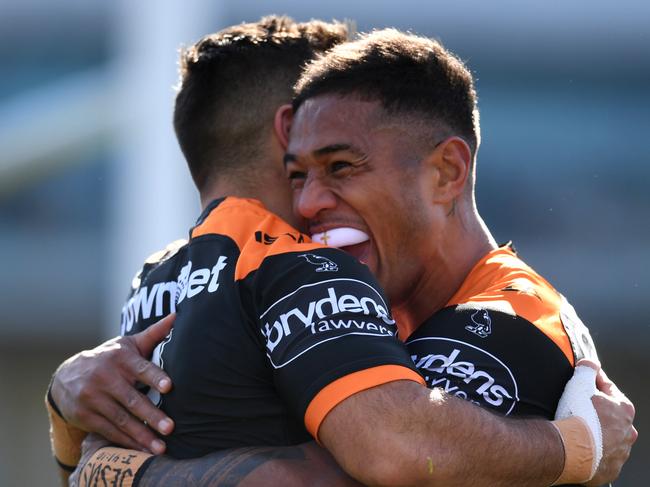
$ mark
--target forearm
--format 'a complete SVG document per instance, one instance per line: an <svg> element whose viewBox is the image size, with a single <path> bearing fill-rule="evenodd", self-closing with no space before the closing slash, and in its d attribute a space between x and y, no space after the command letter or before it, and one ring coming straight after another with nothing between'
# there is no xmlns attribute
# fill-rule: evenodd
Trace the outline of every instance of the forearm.
<svg viewBox="0 0 650 487"><path fill-rule="evenodd" d="M142 487L165 486L212 487L221 486L258 487L281 484L285 487L314 486L335 487L356 486L360 485L341 470L327 451L312 443L288 447L253 447L218 451L200 458L184 460L178 460L165 456L154 457L136 451L102 446L106 442L98 437L99 442L84 444L84 455L79 468L73 475L71 485L82 487L93 486L100 476L112 479L116 484Z"/></svg>
<svg viewBox="0 0 650 487"><path fill-rule="evenodd" d="M504 418L456 397L438 398L437 419L420 438L420 447L427 457L427 474L436 477L432 472L438 472L438 476L447 486L466 485L493 487L505 486L549 486L559 477L564 465L564 450L559 434L549 422L544 420ZM426 455L427 449L433 450Z"/></svg>
<svg viewBox="0 0 650 487"><path fill-rule="evenodd" d="M183 460L174 460L168 457L157 457L148 467L140 481L139 487L168 486L180 486L213 487L220 486L259 487L271 485L276 481L286 487L296 486L356 486L360 485L341 470L328 452L312 443L288 447L255 447L215 452L199 459Z"/></svg>
<svg viewBox="0 0 650 487"><path fill-rule="evenodd" d="M420 435L420 446L425 453L429 447L433 449L427 456L428 473L438 471L446 486L462 485L485 486L548 486L559 477L564 465L564 450L558 431L546 420L505 418L456 397L444 396L438 391L432 391L429 401L435 403L435 421L429 421L426 435Z"/></svg>
<svg viewBox="0 0 650 487"><path fill-rule="evenodd" d="M506 486L548 486L559 476L563 468L564 452L559 435L548 421L507 419L493 414L468 402L441 394L439 390L427 391L402 381L365 391L339 404L324 421L320 431L320 439L346 471L363 483L385 485Z"/></svg>

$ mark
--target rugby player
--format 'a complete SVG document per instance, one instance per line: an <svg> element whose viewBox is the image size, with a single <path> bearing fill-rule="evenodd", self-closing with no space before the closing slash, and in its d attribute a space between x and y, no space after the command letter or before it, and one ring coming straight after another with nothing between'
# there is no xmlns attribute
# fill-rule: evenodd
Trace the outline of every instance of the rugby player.
<svg viewBox="0 0 650 487"><path fill-rule="evenodd" d="M443 167L434 165L419 152L422 132L426 133L424 140L433 139L428 119L416 120L422 113L407 104L394 106L370 89L368 99L352 89L346 70L327 72L322 63L342 64L353 48L346 46L343 57L327 56L306 73L296 103L297 113L287 163L296 191L297 209L310 220L311 229L320 237L338 239L343 234L372 235L371 242L339 241L339 245L359 244L349 250L365 261L380 278L403 319L402 332L408 335L423 321L423 336L409 342L441 340L431 332L455 337L453 329L438 331L449 320L457 326L471 318L468 332L483 340L499 328L509 331L528 326L521 337L533 347L542 346L543 350L536 358L544 363L559 359L559 365L550 373L561 381L549 380L545 388L551 399L534 397L531 386L521 390L531 397L518 397L501 384L503 377L497 377L499 388L482 395L479 387L470 398L487 404L512 398L510 411L521 406L520 413L549 415L577 358L591 351L589 339L585 347L572 347L563 325L546 317L544 322L531 324L532 314L518 311L534 307L526 296L550 301L537 310L549 315L565 307L560 297L507 249L498 249L480 221L465 218L476 209L459 200L463 194L473 203L471 168L478 142L453 123L441 118L433 123L434 133L444 139L429 151L441 151ZM339 398L311 430L334 454L345 470L364 481L389 484L433 481L453 485L549 485L562 469L562 445L547 424L537 421L515 423L504 421L446 395L430 396L414 381L399 375L398 380ZM456 388L454 376L468 383L480 376L495 379L465 360L452 363L456 348L447 357L441 353L440 342L431 347L422 347L424 373L446 368L446 375L429 381L432 386L446 380L446 390ZM524 468L491 458L490 446L495 453L505 446L514 447L523 461L532 463ZM415 189L422 182L420 201L416 190L413 202L393 198L406 181ZM340 255L325 257L312 248L317 258L304 260L313 265L335 265ZM397 235L383 222L416 232L408 234L412 241L390 242ZM378 50L399 47L389 42L391 36L383 32L384 45L372 39L363 47ZM530 448L525 428L531 428L542 440L542 445ZM418 53L419 44L394 34L406 50ZM286 109L275 122L282 134L290 124ZM493 259L510 274L491 279ZM403 275L397 272L396 256L407 251ZM546 465L535 464L536 447L545 449ZM523 381L525 365L518 350L517 380ZM424 273L432 261L442 265L443 274ZM433 221L450 233L448 240L443 234L430 233ZM463 434L473 439L470 450L456 443ZM449 253L452 236L467 239L456 242L458 253ZM433 166L438 176L434 186L427 175ZM608 462L615 458L611 444L605 449ZM514 271L519 271L516 282L504 281ZM439 243L431 253L426 247L432 240ZM379 398L392 406L378 409ZM440 220L461 220L445 227ZM323 137L308 127L324 128ZM437 292L434 279L445 279ZM393 191L385 181L395 176ZM267 335L267 348L277 340ZM470 118L475 100L469 96ZM573 336L589 336L580 328ZM608 474L602 468L600 478L609 480ZM485 288L485 273L489 284L500 288ZM142 483L154 469L150 467L142 478ZM381 86L374 77L368 86ZM505 427L507 440L499 446ZM469 472L464 462L469 462L475 472ZM437 62L447 53L436 52ZM457 129L470 143L453 133ZM479 431L474 430L475 422L484 426ZM380 64L384 76L391 71ZM435 197L430 209L425 201ZM436 360L447 365L432 367ZM607 398L601 397L601 406L606 406ZM444 307L447 315L435 314ZM510 291L519 298L505 297ZM458 257L458 262L441 258ZM333 79L343 83L327 85ZM479 277L470 278L477 268ZM370 203L375 200L374 216ZM463 248L470 253L461 256Z"/></svg>

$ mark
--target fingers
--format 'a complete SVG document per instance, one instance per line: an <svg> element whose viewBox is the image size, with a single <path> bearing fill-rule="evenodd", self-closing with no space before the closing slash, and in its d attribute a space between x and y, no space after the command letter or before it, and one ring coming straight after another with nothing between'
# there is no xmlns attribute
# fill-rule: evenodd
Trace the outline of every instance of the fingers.
<svg viewBox="0 0 650 487"><path fill-rule="evenodd" d="M177 314L171 313L143 331L132 336L135 341L136 346L143 357L150 357L154 349L170 332Z"/></svg>
<svg viewBox="0 0 650 487"><path fill-rule="evenodd" d="M116 444L131 448L144 449L157 454L165 451L165 445L144 422L150 425L162 434L169 434L173 428L173 422L134 387L136 380L162 393L168 392L171 388L171 381L165 372L141 356L141 351L152 347L169 332L174 318L172 314L151 327L152 331L135 337L123 337L110 340L91 350L82 352L67 360L57 371L53 383L52 394L63 415L70 423L83 430L98 433Z"/></svg>
<svg viewBox="0 0 650 487"><path fill-rule="evenodd" d="M613 389L614 384L610 381L602 369L601 369L598 374L596 378L596 383L597 389L607 395L613 395L615 391Z"/></svg>
<svg viewBox="0 0 650 487"><path fill-rule="evenodd" d="M602 368L597 377L596 384L597 388L602 392L610 396L614 396L619 395L624 396L617 386L607 375Z"/></svg>
<svg viewBox="0 0 650 487"><path fill-rule="evenodd" d="M109 391L113 398L132 415L143 421L164 435L170 434L174 426L173 422L145 396L138 391L130 382L118 381ZM138 355L133 349L123 360L121 367L138 381L162 393L168 392L171 388L171 381L165 372L151 362ZM136 438L140 436L133 436L144 430L135 426L135 422L131 416L125 425L126 429L120 425L121 430ZM159 322L152 326L159 326ZM168 323L173 321L173 317Z"/></svg>
<svg viewBox="0 0 650 487"><path fill-rule="evenodd" d="M637 441L638 437L638 432L634 426L632 426L630 431L629 434L629 440L631 445L632 445Z"/></svg>
<svg viewBox="0 0 650 487"><path fill-rule="evenodd" d="M173 428L173 423L142 394L135 389L132 385L123 380L117 380L111 388L105 389L103 393L98 393L87 399L85 408L80 412L80 421L87 426L89 430L97 433L116 444L129 448L144 449L156 454L164 453L165 445L143 421L153 425L163 434L169 434Z"/></svg>
<svg viewBox="0 0 650 487"><path fill-rule="evenodd" d="M608 395L611 395L618 391L615 385L608 377L602 368L600 364L592 360L588 359L581 359L576 363L576 367L583 366L591 368L597 372L596 379L596 386L598 390Z"/></svg>
<svg viewBox="0 0 650 487"><path fill-rule="evenodd" d="M174 426L173 421L168 417L159 409L144 395L129 385L125 385L114 391L114 397L130 414L130 416L135 416L164 435L170 434ZM126 422L127 429L123 428L121 429L131 436L139 439L138 433L143 431L142 428L135 428L130 420ZM137 420L135 423L140 424Z"/></svg>
<svg viewBox="0 0 650 487"><path fill-rule="evenodd" d="M171 390L172 382L168 375L160 368L151 362L138 355L137 351L133 351L124 357L121 366L136 380L143 384L155 389L164 394Z"/></svg>
<svg viewBox="0 0 650 487"><path fill-rule="evenodd" d="M584 358L578 361L575 365L576 367L581 366L585 366L591 368L596 371L600 370L601 369L601 365L597 362L593 360Z"/></svg>
<svg viewBox="0 0 650 487"><path fill-rule="evenodd" d="M633 424L635 412L633 405L606 376L598 380L611 389L611 394L604 391L599 391L592 397L592 402L597 409L603 432L603 460L596 477L589 485L600 485L614 479L618 476L623 465L629 457L632 447L639 435Z"/></svg>
<svg viewBox="0 0 650 487"><path fill-rule="evenodd" d="M118 429L109 421L100 414L94 414L90 417L86 418L86 421L93 424L93 430L113 444L119 445L128 448L140 450L147 447L146 445L142 445L135 440Z"/></svg>
<svg viewBox="0 0 650 487"><path fill-rule="evenodd" d="M165 449L165 445L163 441L158 438L150 428L133 416L117 402L102 401L98 403L92 419L94 431L113 443L124 447L141 450L145 450L155 454L162 454Z"/></svg>

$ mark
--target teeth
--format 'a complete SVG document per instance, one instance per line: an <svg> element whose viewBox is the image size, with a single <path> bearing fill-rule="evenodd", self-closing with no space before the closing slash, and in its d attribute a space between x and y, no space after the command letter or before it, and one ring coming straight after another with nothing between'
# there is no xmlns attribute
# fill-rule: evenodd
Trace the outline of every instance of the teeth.
<svg viewBox="0 0 650 487"><path fill-rule="evenodd" d="M339 228L334 228L321 233L313 234L311 237L314 242L319 243L338 248L358 244L369 240L369 236L365 233L357 229L344 227Z"/></svg>

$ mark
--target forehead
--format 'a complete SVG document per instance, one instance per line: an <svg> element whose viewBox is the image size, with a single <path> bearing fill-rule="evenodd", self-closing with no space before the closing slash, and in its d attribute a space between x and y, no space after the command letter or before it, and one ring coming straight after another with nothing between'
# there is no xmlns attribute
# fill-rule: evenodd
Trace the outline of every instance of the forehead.
<svg viewBox="0 0 650 487"><path fill-rule="evenodd" d="M291 128L288 152L299 154L308 153L323 147L338 144L344 144L367 149L378 118L382 110L380 103L376 101L362 101L354 98L329 95L324 95L306 100L300 107L295 115Z"/></svg>

